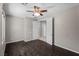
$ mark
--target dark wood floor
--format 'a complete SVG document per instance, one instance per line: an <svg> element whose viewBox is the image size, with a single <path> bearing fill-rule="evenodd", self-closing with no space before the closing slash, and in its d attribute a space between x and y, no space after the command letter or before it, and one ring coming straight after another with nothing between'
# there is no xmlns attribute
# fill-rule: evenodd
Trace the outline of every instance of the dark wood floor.
<svg viewBox="0 0 79 59"><path fill-rule="evenodd" d="M52 50L53 52L53 56L79 56L79 54L76 53L63 48L57 46L53 46Z"/></svg>
<svg viewBox="0 0 79 59"><path fill-rule="evenodd" d="M79 56L79 54L69 51L65 49L61 48L57 46L52 46L49 44L43 41L39 40L35 40L27 42L21 41L7 44L6 47L5 52L5 56Z"/></svg>

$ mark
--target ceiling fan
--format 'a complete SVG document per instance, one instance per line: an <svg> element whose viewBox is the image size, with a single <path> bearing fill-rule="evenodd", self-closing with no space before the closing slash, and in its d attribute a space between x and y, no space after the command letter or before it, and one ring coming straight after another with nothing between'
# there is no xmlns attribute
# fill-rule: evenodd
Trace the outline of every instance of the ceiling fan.
<svg viewBox="0 0 79 59"><path fill-rule="evenodd" d="M47 10L37 6L35 6L34 5L33 10L27 10L27 12L33 12L33 16L43 16L43 13L46 12L47 12Z"/></svg>

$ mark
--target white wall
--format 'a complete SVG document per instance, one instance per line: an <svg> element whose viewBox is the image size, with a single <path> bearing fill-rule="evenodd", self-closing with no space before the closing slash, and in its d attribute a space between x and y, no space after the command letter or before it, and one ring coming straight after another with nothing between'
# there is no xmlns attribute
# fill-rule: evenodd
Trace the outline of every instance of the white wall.
<svg viewBox="0 0 79 59"><path fill-rule="evenodd" d="M20 18L12 16L7 16L6 19L6 42L9 43L23 40L26 41L31 40L31 34L32 30L31 32L32 24L31 19L27 18Z"/></svg>
<svg viewBox="0 0 79 59"><path fill-rule="evenodd" d="M59 14L55 15L55 45L59 46L63 48L68 49L75 52L79 53L79 6L75 7L74 7L63 12Z"/></svg>
<svg viewBox="0 0 79 59"><path fill-rule="evenodd" d="M33 39L32 33L34 32L32 30L34 29L32 28L33 26L32 21L33 23L33 19L29 18L25 17L27 18L24 18L24 37L25 37L24 41L29 41Z"/></svg>

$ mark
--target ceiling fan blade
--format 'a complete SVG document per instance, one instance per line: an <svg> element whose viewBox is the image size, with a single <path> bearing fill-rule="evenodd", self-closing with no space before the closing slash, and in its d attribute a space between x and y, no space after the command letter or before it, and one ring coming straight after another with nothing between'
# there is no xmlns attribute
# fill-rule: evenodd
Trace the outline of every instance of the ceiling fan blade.
<svg viewBox="0 0 79 59"><path fill-rule="evenodd" d="M43 14L39 14L42 16L43 16Z"/></svg>
<svg viewBox="0 0 79 59"><path fill-rule="evenodd" d="M35 8L39 8L41 7L35 6L33 7Z"/></svg>
<svg viewBox="0 0 79 59"><path fill-rule="evenodd" d="M32 12L34 11L27 10L27 12Z"/></svg>
<svg viewBox="0 0 79 59"><path fill-rule="evenodd" d="M42 10L39 12L47 12L47 10Z"/></svg>

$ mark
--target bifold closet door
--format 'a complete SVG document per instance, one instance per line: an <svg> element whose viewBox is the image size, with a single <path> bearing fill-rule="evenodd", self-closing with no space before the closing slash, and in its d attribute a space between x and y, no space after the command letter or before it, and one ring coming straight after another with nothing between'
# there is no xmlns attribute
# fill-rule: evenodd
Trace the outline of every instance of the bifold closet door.
<svg viewBox="0 0 79 59"><path fill-rule="evenodd" d="M53 35L53 23L52 18L48 18L47 21L47 30L46 35L47 33L46 40L47 42L52 45L53 37L52 33Z"/></svg>
<svg viewBox="0 0 79 59"><path fill-rule="evenodd" d="M40 34L41 40L46 41L46 37L47 33L46 35L47 31L47 25L46 21L40 21Z"/></svg>
<svg viewBox="0 0 79 59"><path fill-rule="evenodd" d="M38 21L33 21L33 40L36 39L40 39L40 22Z"/></svg>
<svg viewBox="0 0 79 59"><path fill-rule="evenodd" d="M5 42L4 44L5 36L5 19L3 14L2 13L2 3L0 3L0 56L3 56L4 54L4 49L5 45L4 47Z"/></svg>

